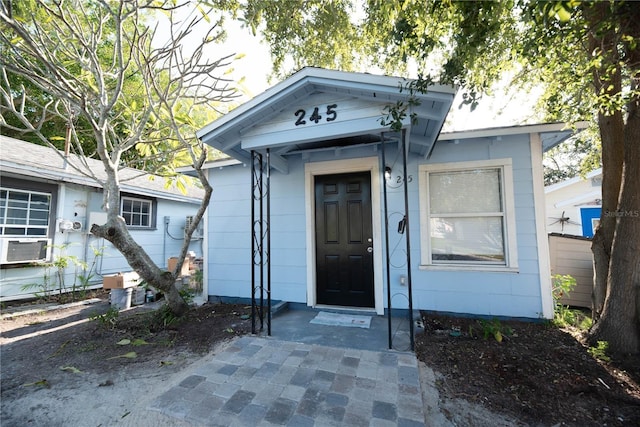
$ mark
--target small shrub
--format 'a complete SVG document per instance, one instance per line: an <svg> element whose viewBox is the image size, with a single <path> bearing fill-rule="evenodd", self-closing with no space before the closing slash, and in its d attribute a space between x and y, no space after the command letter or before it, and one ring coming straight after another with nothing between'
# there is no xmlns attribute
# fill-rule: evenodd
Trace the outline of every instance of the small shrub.
<svg viewBox="0 0 640 427"><path fill-rule="evenodd" d="M161 308L157 310L156 314L162 325L165 327L172 324L177 322L180 318L174 314L166 303Z"/></svg>
<svg viewBox="0 0 640 427"><path fill-rule="evenodd" d="M195 291L198 293L202 293L203 287L203 271L201 270L197 270L193 276L193 280L195 285Z"/></svg>
<svg viewBox="0 0 640 427"><path fill-rule="evenodd" d="M561 275L557 274L552 277L552 294L554 302L558 305L558 302L563 296L568 295L575 288L576 284L576 279L569 275Z"/></svg>
<svg viewBox="0 0 640 427"><path fill-rule="evenodd" d="M492 321L484 320L479 320L477 323L479 324L483 339L487 340L489 337L493 337L497 342L502 342L504 336L509 336L513 334L513 330L508 326L504 325L497 319L490 320ZM473 337L473 329L474 328L470 327L469 335Z"/></svg>
<svg viewBox="0 0 640 427"><path fill-rule="evenodd" d="M55 277L53 280L50 274L50 270L54 265L50 263L45 263L40 265L40 266L44 267L44 273L41 282L34 283L28 284L21 286L21 291L28 291L32 292L37 299L39 303L44 302L51 302L55 288Z"/></svg>
<svg viewBox="0 0 640 427"><path fill-rule="evenodd" d="M575 326L581 330L585 331L589 330L592 326L593 324L593 320L591 316L590 315L586 315L584 312L580 311L578 316L578 320L576 325L573 326Z"/></svg>
<svg viewBox="0 0 640 427"><path fill-rule="evenodd" d="M195 294L191 290L187 288L184 288L179 290L180 295L184 300L187 304L191 305L193 302Z"/></svg>
<svg viewBox="0 0 640 427"><path fill-rule="evenodd" d="M580 315L579 310L575 310L567 306L560 303L560 299L568 295L576 287L576 281L571 275L558 275L560 274L552 276L552 295L554 303L554 322L557 326L562 327L573 326L578 327L584 317Z"/></svg>
<svg viewBox="0 0 640 427"><path fill-rule="evenodd" d="M93 314L88 318L92 321L96 321L105 327L111 329L115 327L119 314L119 310L114 307L110 307L104 314Z"/></svg>
<svg viewBox="0 0 640 427"><path fill-rule="evenodd" d="M606 353L608 349L608 341L598 341L596 347L590 347L587 352L594 358L602 361L609 362L611 359Z"/></svg>

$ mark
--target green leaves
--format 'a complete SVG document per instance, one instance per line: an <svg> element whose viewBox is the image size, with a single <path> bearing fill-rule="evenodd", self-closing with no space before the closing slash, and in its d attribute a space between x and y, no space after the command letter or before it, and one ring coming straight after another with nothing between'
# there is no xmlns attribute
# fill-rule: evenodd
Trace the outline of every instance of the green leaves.
<svg viewBox="0 0 640 427"><path fill-rule="evenodd" d="M136 352L129 352L121 355L115 356L105 359L106 360L111 360L120 358L133 359L137 358L137 356Z"/></svg>
<svg viewBox="0 0 640 427"><path fill-rule="evenodd" d="M139 346L149 345L149 343L144 340L140 338L138 338L132 341L129 339L123 339L117 342L116 344L122 346L128 345Z"/></svg>
<svg viewBox="0 0 640 427"><path fill-rule="evenodd" d="M51 388L51 386L47 379L43 379L35 382L23 384L23 387L31 387L31 386L47 388Z"/></svg>

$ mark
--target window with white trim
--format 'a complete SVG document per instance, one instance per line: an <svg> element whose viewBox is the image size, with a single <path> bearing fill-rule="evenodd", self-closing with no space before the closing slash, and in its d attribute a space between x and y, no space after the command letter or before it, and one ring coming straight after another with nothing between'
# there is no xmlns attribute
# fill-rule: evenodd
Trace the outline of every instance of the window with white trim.
<svg viewBox="0 0 640 427"><path fill-rule="evenodd" d="M22 190L2 187L0 190L0 235L7 236L48 236L50 211L51 207L51 194L46 193Z"/></svg>
<svg viewBox="0 0 640 427"><path fill-rule="evenodd" d="M121 206L120 213L129 227L142 228L151 228L155 227L154 215L153 200L123 196L121 198Z"/></svg>
<svg viewBox="0 0 640 427"><path fill-rule="evenodd" d="M510 159L427 165L420 165L421 238L422 242L421 265L436 267L463 267L487 269L517 268L517 259L515 233L512 168Z"/></svg>

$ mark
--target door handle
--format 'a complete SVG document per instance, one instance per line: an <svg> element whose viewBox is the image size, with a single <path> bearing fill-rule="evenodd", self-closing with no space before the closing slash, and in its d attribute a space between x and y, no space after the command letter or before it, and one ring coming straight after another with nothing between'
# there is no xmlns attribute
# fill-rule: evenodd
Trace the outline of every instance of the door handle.
<svg viewBox="0 0 640 427"><path fill-rule="evenodd" d="M372 253L373 251L373 249L370 245L368 248L367 246L367 251L368 253Z"/></svg>

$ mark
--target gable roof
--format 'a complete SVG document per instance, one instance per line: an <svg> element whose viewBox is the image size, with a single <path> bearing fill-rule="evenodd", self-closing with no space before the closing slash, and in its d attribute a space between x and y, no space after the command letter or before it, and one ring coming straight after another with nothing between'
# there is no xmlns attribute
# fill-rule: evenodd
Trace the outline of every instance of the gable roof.
<svg viewBox="0 0 640 427"><path fill-rule="evenodd" d="M378 142L383 131L389 128L381 125L381 119L386 116L385 107L401 102L407 103L409 96L406 89L400 89L410 81L403 78L362 73L355 73L308 67L303 69L198 131L197 136L205 143L240 161L249 162L252 149L261 152L271 149L271 160L273 167L284 173L288 172L286 156L310 150ZM409 114L402 120L409 132L409 151L422 155L428 155L434 145L454 98L455 90L452 86L433 85L426 93L413 94L420 103L411 107L410 113L415 119L413 123Z"/></svg>
<svg viewBox="0 0 640 427"><path fill-rule="evenodd" d="M593 178L601 177L602 173L602 168L598 168L587 173L584 177L578 176L571 178L549 185L545 187L545 193L551 193L556 191L567 187L577 183L592 179Z"/></svg>
<svg viewBox="0 0 640 427"><path fill-rule="evenodd" d="M9 175L27 177L50 181L72 183L97 188L101 188L100 184L93 179L81 173L69 164L74 165L81 169L85 168L81 161L85 161L92 172L99 179L107 179L102 162L96 159L86 158L81 160L79 156L71 154L65 159L61 156L62 152L56 153L51 148L0 135L0 169L4 175ZM120 188L122 192L130 193L190 203L199 204L204 194L203 190L193 186L189 187L186 195L173 187L166 189L165 184L166 180L162 177L131 168L124 168L119 171L121 183Z"/></svg>

